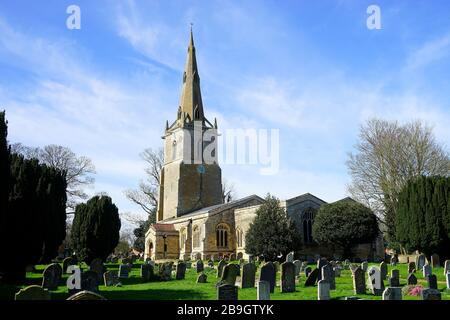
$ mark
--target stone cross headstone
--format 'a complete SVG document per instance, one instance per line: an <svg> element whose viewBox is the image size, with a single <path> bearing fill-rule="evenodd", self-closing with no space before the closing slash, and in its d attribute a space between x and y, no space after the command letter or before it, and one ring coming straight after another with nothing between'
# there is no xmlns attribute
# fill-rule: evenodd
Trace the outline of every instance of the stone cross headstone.
<svg viewBox="0 0 450 320"><path fill-rule="evenodd" d="M62 276L62 268L59 264L55 263L52 263L46 267L43 273L42 287L45 289L53 290L57 289Z"/></svg>
<svg viewBox="0 0 450 320"><path fill-rule="evenodd" d="M322 274L321 273L322 267L326 265L327 263L328 265L328 262L326 258L321 258L317 260L317 268L319 271L318 277L317 279L319 282L322 278Z"/></svg>
<svg viewBox="0 0 450 320"><path fill-rule="evenodd" d="M179 262L176 267L176 280L181 280L185 279L186 265L187 264L183 262Z"/></svg>
<svg viewBox="0 0 450 320"><path fill-rule="evenodd" d="M391 271L391 277L389 279L389 287L400 287L400 273L398 269L395 269Z"/></svg>
<svg viewBox="0 0 450 320"><path fill-rule="evenodd" d="M227 262L222 259L222 260L219 261L218 266L217 276L219 279L222 275L223 269L227 264Z"/></svg>
<svg viewBox="0 0 450 320"><path fill-rule="evenodd" d="M255 284L256 268L255 264L251 263L246 263L242 266L241 287L242 288L254 288Z"/></svg>
<svg viewBox="0 0 450 320"><path fill-rule="evenodd" d="M300 260L297 260L293 261L293 262L295 266L295 275L297 278L300 274L302 266L302 262Z"/></svg>
<svg viewBox="0 0 450 320"><path fill-rule="evenodd" d="M197 260L196 265L196 269L197 273L203 272L204 270L204 265L202 260Z"/></svg>
<svg viewBox="0 0 450 320"><path fill-rule="evenodd" d="M427 283L427 287L431 289L438 289L437 286L437 279L436 275L431 274L426 277Z"/></svg>
<svg viewBox="0 0 450 320"><path fill-rule="evenodd" d="M260 272L259 281L268 281L270 284L270 292L273 293L274 291L276 278L276 274L274 264L271 262L267 262L261 267Z"/></svg>
<svg viewBox="0 0 450 320"><path fill-rule="evenodd" d="M161 264L159 264L159 277L161 281L166 281L171 280L172 276L172 272L173 262L165 262Z"/></svg>
<svg viewBox="0 0 450 320"><path fill-rule="evenodd" d="M197 283L206 283L207 281L207 276L206 274L202 272L202 274L201 272L197 278Z"/></svg>
<svg viewBox="0 0 450 320"><path fill-rule="evenodd" d="M336 288L335 276L333 268L331 264L325 264L327 265L323 266L321 271L322 275L322 280L328 281L330 290L335 290Z"/></svg>
<svg viewBox="0 0 450 320"><path fill-rule="evenodd" d="M402 289L399 287L387 287L383 292L382 296L382 300L402 300Z"/></svg>
<svg viewBox="0 0 450 320"><path fill-rule="evenodd" d="M433 289L423 289L421 295L422 300L441 300L441 293L439 290Z"/></svg>
<svg viewBox="0 0 450 320"><path fill-rule="evenodd" d="M286 262L293 262L294 260L294 252L291 252L287 254L286 257Z"/></svg>
<svg viewBox="0 0 450 320"><path fill-rule="evenodd" d="M316 283L318 279L319 273L320 275L319 269L315 268L314 270L310 272L305 282L304 286L307 287L311 286L315 286Z"/></svg>
<svg viewBox="0 0 450 320"><path fill-rule="evenodd" d="M222 276L219 282L219 285L225 284L234 286L235 285L237 274L238 276L239 269L238 265L233 263L230 263L225 266L223 270Z"/></svg>
<svg viewBox="0 0 450 320"><path fill-rule="evenodd" d="M223 284L217 287L217 300L238 300L238 287L233 285Z"/></svg>
<svg viewBox="0 0 450 320"><path fill-rule="evenodd" d="M365 261L361 263L361 269L365 272L367 272L368 268L368 263L369 262Z"/></svg>
<svg viewBox="0 0 450 320"><path fill-rule="evenodd" d="M330 283L323 279L318 281L318 300L330 300Z"/></svg>
<svg viewBox="0 0 450 320"><path fill-rule="evenodd" d="M130 270L129 265L125 264L121 264L119 267L119 278L128 278L129 276L129 272Z"/></svg>
<svg viewBox="0 0 450 320"><path fill-rule="evenodd" d="M415 262L409 262L408 265L408 273L413 273L414 270L416 270L416 266Z"/></svg>
<svg viewBox="0 0 450 320"><path fill-rule="evenodd" d="M119 284L120 283L118 275L118 272L115 270L110 270L108 271L107 271L103 274L104 284L107 287L115 286Z"/></svg>
<svg viewBox="0 0 450 320"><path fill-rule="evenodd" d="M45 289L40 286L36 285L31 285L19 290L15 295L15 300L51 300L51 296L49 290Z"/></svg>
<svg viewBox="0 0 450 320"><path fill-rule="evenodd" d="M307 278L312 271L311 267L307 266L304 270L305 274L305 278L306 276Z"/></svg>
<svg viewBox="0 0 450 320"><path fill-rule="evenodd" d="M378 296L381 295L384 290L384 284L381 278L380 270L379 269L375 267L371 267L368 271L368 281L369 287L372 293L373 294Z"/></svg>
<svg viewBox="0 0 450 320"><path fill-rule="evenodd" d="M143 264L141 265L140 274L141 278L145 281L143 282L148 282L152 279L154 275L154 271L152 265L148 264Z"/></svg>
<svg viewBox="0 0 450 320"><path fill-rule="evenodd" d="M281 291L282 293L291 292L295 292L295 266L293 262L285 262L281 264L281 276L280 285Z"/></svg>
<svg viewBox="0 0 450 320"><path fill-rule="evenodd" d="M423 266L423 276L425 279L428 275L432 274L432 267L428 264L427 264Z"/></svg>
<svg viewBox="0 0 450 320"><path fill-rule="evenodd" d="M410 285L416 285L417 283L417 277L413 274L415 273L410 273L407 278L407 284Z"/></svg>
<svg viewBox="0 0 450 320"><path fill-rule="evenodd" d="M365 272L359 267L352 273L353 281L354 294L366 294L365 274Z"/></svg>
<svg viewBox="0 0 450 320"><path fill-rule="evenodd" d="M426 263L426 258L424 254L419 254L421 255L418 255L416 259L418 260L416 262L417 270L422 270Z"/></svg>
<svg viewBox="0 0 450 320"><path fill-rule="evenodd" d="M99 281L100 282L102 278L105 268L102 260L98 258L92 260L89 267L89 270L94 272L97 273Z"/></svg>
<svg viewBox="0 0 450 320"><path fill-rule="evenodd" d="M440 266L440 258L438 254L433 254L431 257L431 264L432 268L439 268Z"/></svg>
<svg viewBox="0 0 450 320"><path fill-rule="evenodd" d="M257 300L270 300L270 283L267 281L258 281L257 284Z"/></svg>
<svg viewBox="0 0 450 320"><path fill-rule="evenodd" d="M384 261L380 263L380 271L382 280L386 280L386 279L388 272L388 267L386 263L386 261L385 263Z"/></svg>

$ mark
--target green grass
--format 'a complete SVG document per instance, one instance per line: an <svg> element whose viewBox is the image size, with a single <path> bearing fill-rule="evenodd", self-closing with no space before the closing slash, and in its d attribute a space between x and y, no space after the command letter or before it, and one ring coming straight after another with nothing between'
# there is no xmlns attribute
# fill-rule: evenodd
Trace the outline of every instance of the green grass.
<svg viewBox="0 0 450 320"><path fill-rule="evenodd" d="M163 282L153 282L143 283L139 276L140 270L140 263L136 263L133 268L128 279L121 279L123 287L111 287L99 286L100 294L108 299L117 300L216 300L216 290L215 285L217 281L216 270L205 268L205 272L208 277L208 283L196 284L197 275L195 268L187 269L185 280L174 280ZM296 286L296 293L281 293L278 285L280 276L278 272L275 291L271 296L271 300L317 300L317 287L304 287L305 275L301 274L300 279ZM5 286L0 286L0 299L13 299L16 291L25 286L35 284L40 285L42 281L42 272L46 266L38 265L35 273L27 273L26 284L17 287ZM331 299L343 299L347 296L354 296L351 274L351 270L343 270L340 277L336 278L336 290L331 291ZM432 271L438 278L438 287L442 294L442 299L450 301L450 291L446 290L445 278L443 274L443 268L436 268ZM51 291L52 299L57 300L65 299L69 296L65 285L68 275L64 275L60 287L55 291ZM248 289L239 289L239 300L256 300L256 287ZM407 264L399 264L395 268L400 270L401 286L406 285L407 269ZM357 296L364 299L381 300L380 296L368 294ZM417 272L418 283L426 287L426 282L423 278L421 273ZM118 270L118 264L107 264L108 270ZM403 300L419 300L421 297L403 296ZM389 272L394 268L389 265ZM388 285L387 280L384 285ZM81 267L86 269L85 265Z"/></svg>

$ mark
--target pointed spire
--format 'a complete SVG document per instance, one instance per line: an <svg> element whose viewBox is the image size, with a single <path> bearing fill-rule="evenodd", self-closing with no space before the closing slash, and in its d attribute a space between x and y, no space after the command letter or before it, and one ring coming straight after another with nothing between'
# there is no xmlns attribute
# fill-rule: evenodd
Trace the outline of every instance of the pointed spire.
<svg viewBox="0 0 450 320"><path fill-rule="evenodd" d="M183 82L182 91L181 95L180 102L181 111L189 115L189 119L200 120L204 120L204 116L202 100L200 88L200 80L198 72L197 65L194 42L192 28L192 23L191 25L190 38L189 42L187 58L184 72L183 77Z"/></svg>

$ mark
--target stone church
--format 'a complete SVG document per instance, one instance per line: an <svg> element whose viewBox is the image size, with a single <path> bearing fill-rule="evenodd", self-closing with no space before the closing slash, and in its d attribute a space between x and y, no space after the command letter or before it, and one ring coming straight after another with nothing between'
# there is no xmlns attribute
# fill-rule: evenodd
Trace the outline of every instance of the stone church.
<svg viewBox="0 0 450 320"><path fill-rule="evenodd" d="M174 123L167 122L164 134L164 163L162 168L157 215L157 222L150 227L146 234L145 245L145 258L149 257L153 260L174 259L207 259L233 255L238 258L248 258L245 249L245 235L256 213L257 208L264 202L258 195L253 195L226 203L223 202L221 169L216 159L217 135L218 125L216 119L212 122L206 118L202 100L193 34L191 30L186 63L183 75L180 103ZM328 255L333 254L329 249L317 246L312 237L312 226L316 209L326 202L308 193L281 202L287 213L296 223L303 239L303 248L300 254L305 258L313 259L317 254ZM355 253L363 259L373 258L373 253L384 257L382 243L378 242L360 246ZM209 159L204 158L206 153L210 155Z"/></svg>

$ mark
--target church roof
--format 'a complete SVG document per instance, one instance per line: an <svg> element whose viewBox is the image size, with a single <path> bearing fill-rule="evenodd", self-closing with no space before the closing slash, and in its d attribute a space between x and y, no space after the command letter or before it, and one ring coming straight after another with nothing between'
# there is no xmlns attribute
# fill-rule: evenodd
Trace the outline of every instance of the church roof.
<svg viewBox="0 0 450 320"><path fill-rule="evenodd" d="M286 203L290 203L295 202L295 203L300 202L307 200L312 200L320 203L321 204L326 204L327 202L315 196L310 193L306 193L299 196L288 199L285 200Z"/></svg>

